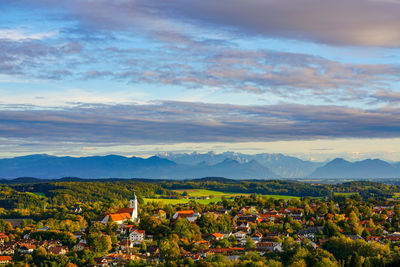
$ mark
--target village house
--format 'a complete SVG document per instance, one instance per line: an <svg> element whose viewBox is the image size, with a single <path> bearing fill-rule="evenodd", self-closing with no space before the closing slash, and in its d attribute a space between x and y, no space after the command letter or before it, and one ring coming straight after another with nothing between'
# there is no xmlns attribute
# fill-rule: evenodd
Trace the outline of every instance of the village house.
<svg viewBox="0 0 400 267"><path fill-rule="evenodd" d="M4 233L0 233L0 245L3 245L6 241L8 238L8 236Z"/></svg>
<svg viewBox="0 0 400 267"><path fill-rule="evenodd" d="M86 243L80 242L74 246L73 249L75 251L82 251L89 248L87 246Z"/></svg>
<svg viewBox="0 0 400 267"><path fill-rule="evenodd" d="M238 231L232 235L236 236L234 237L239 240L240 239L245 239L247 234L247 233L242 231Z"/></svg>
<svg viewBox="0 0 400 267"><path fill-rule="evenodd" d="M221 231L220 234L221 234L225 237L223 238L230 238L228 237L232 236L232 232L230 231Z"/></svg>
<svg viewBox="0 0 400 267"><path fill-rule="evenodd" d="M60 255L64 255L69 252L69 250L67 246L54 246L56 247L51 247L48 249L48 253L51 254Z"/></svg>
<svg viewBox="0 0 400 267"><path fill-rule="evenodd" d="M220 233L213 233L211 236L211 240L220 240L224 238L224 235Z"/></svg>
<svg viewBox="0 0 400 267"><path fill-rule="evenodd" d="M236 230L241 231L247 233L251 232L250 231L250 226L248 222L237 222L237 225Z"/></svg>
<svg viewBox="0 0 400 267"><path fill-rule="evenodd" d="M381 240L380 236L367 236L366 238L369 243L373 242L371 241L376 241L377 242Z"/></svg>
<svg viewBox="0 0 400 267"><path fill-rule="evenodd" d="M160 209L154 214L156 218L165 219L166 219L167 215L167 214L164 210Z"/></svg>
<svg viewBox="0 0 400 267"><path fill-rule="evenodd" d="M385 236L385 240L387 240L391 242L399 242L400 240L400 235L398 235L394 233L393 234Z"/></svg>
<svg viewBox="0 0 400 267"><path fill-rule="evenodd" d="M262 237L263 237L262 233L261 233L258 231L256 232L252 235L251 236L251 237L254 242L258 242L261 241Z"/></svg>
<svg viewBox="0 0 400 267"><path fill-rule="evenodd" d="M97 267L101 267L110 266L108 261L106 257L101 257L103 258L96 258L94 259L96 263L96 265Z"/></svg>
<svg viewBox="0 0 400 267"><path fill-rule="evenodd" d="M319 231L322 231L323 229L323 227L309 227L309 228L301 230L298 233L298 237L299 235L300 239L304 239L306 238L312 240L314 240Z"/></svg>
<svg viewBox="0 0 400 267"><path fill-rule="evenodd" d="M13 245L5 245L0 247L0 255L13 255L15 253L15 249Z"/></svg>
<svg viewBox="0 0 400 267"><path fill-rule="evenodd" d="M264 250L268 251L281 252L283 251L282 244L281 242L260 242L256 243L256 248L259 250Z"/></svg>
<svg viewBox="0 0 400 267"><path fill-rule="evenodd" d="M84 237L84 233L79 231L78 232L74 232L73 234L75 238L79 240L83 235Z"/></svg>
<svg viewBox="0 0 400 267"><path fill-rule="evenodd" d="M0 256L0 264L9 264L11 262L12 258L11 256Z"/></svg>
<svg viewBox="0 0 400 267"><path fill-rule="evenodd" d="M35 245L29 244L21 244L18 249L18 252L24 254L29 254L33 253L33 252L36 247Z"/></svg>
<svg viewBox="0 0 400 267"><path fill-rule="evenodd" d="M178 211L173 215L173 219L176 220L180 218L186 218L189 222L194 223L201 215L198 213L196 213L192 210L185 210L183 211Z"/></svg>
<svg viewBox="0 0 400 267"><path fill-rule="evenodd" d="M145 237L145 231L143 230L136 230L136 229L134 230L130 233L129 238L133 243L140 243L144 241Z"/></svg>

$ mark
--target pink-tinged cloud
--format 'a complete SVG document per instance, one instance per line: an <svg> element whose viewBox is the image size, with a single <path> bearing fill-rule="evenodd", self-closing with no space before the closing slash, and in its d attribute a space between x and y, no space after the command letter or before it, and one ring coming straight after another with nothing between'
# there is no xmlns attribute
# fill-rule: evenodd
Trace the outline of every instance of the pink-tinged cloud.
<svg viewBox="0 0 400 267"><path fill-rule="evenodd" d="M82 104L71 108L59 109L41 109L37 107L23 107L19 110L0 109L0 138L18 138L42 143L51 142L73 142L89 144L169 144L189 142L243 142L322 139L343 138L387 138L400 137L400 108L384 108L367 110L334 106L320 106L287 104L264 106L249 106L214 104L187 102L162 102L143 105L100 105Z"/></svg>
<svg viewBox="0 0 400 267"><path fill-rule="evenodd" d="M133 26L149 30L162 32L175 30L173 26L176 21L217 28L225 28L237 30L239 34L261 34L269 38L284 38L309 41L334 45L399 47L400 43L400 1L370 0L341 0L331 1L309 0L246 0L205 0L199 1L177 0L172 1L154 0L121 1L89 0L73 0L65 2L42 0L34 3L41 3L47 7L61 7L69 11L70 15L82 22L94 28L121 30L132 29Z"/></svg>

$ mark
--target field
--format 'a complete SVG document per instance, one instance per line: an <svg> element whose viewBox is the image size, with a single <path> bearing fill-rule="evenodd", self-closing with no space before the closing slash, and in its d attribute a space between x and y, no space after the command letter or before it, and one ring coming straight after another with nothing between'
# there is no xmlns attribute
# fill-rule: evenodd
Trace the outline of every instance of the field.
<svg viewBox="0 0 400 267"><path fill-rule="evenodd" d="M179 193L187 192L189 199L184 198L178 199L171 199L149 198L144 199L145 203L152 202L162 202L166 204L171 204L173 205L178 204L182 204L187 203L192 200L202 204L216 203L222 200L222 198L233 198L237 196L246 195L250 195L245 193L230 193L201 189L188 189L184 190L173 190ZM272 195L264 195L272 198L285 199L289 199L300 198L294 196ZM209 197L209 199L194 199L197 198L203 198L205 197Z"/></svg>
<svg viewBox="0 0 400 267"><path fill-rule="evenodd" d="M400 199L400 193L394 193L393 198L396 199Z"/></svg>
<svg viewBox="0 0 400 267"><path fill-rule="evenodd" d="M169 204L174 205L179 204L183 204L187 203L192 200L192 199L183 199L185 198L179 199L169 199L151 198L144 198L144 203L155 202L162 202L165 204ZM221 199L220 197L216 197L218 198L202 199L193 199L195 201L201 204L208 204L212 202L216 203L222 200Z"/></svg>

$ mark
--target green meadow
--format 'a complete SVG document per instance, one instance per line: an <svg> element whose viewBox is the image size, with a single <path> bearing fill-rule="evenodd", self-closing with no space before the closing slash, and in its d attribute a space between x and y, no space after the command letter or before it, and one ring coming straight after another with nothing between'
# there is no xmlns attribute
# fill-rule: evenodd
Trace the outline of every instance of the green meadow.
<svg viewBox="0 0 400 267"><path fill-rule="evenodd" d="M144 201L145 203L154 202L162 202L166 204L173 204L171 205L180 204L184 204L190 201L195 201L202 204L216 203L223 200L221 198L233 198L237 196L245 196L250 194L242 193L229 193L217 191L202 189L184 189L180 190L173 190L181 194L184 192L187 192L189 198L211 197L208 199L188 199L184 198L178 199L173 199L151 198L145 198ZM284 199L286 200L291 199L299 199L300 197L291 196L277 195L263 195L271 198Z"/></svg>

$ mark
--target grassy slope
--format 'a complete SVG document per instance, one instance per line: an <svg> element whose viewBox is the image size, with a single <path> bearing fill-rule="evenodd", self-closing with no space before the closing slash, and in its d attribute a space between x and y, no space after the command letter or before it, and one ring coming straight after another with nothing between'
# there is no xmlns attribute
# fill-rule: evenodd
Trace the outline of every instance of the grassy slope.
<svg viewBox="0 0 400 267"><path fill-rule="evenodd" d="M207 204L213 202L215 203L221 201L222 197L229 198L242 195L250 195L248 194L227 193L216 191L201 189L190 189L186 190L174 190L177 192L182 193L185 191L187 192L189 197L196 197L213 196L209 199L193 199L195 201L202 204ZM158 202L162 202L166 204L181 204L189 202L191 199L163 199L145 198L145 203L151 202L153 201ZM300 198L298 197L291 196L275 195L264 195L273 198L283 199L287 199Z"/></svg>

